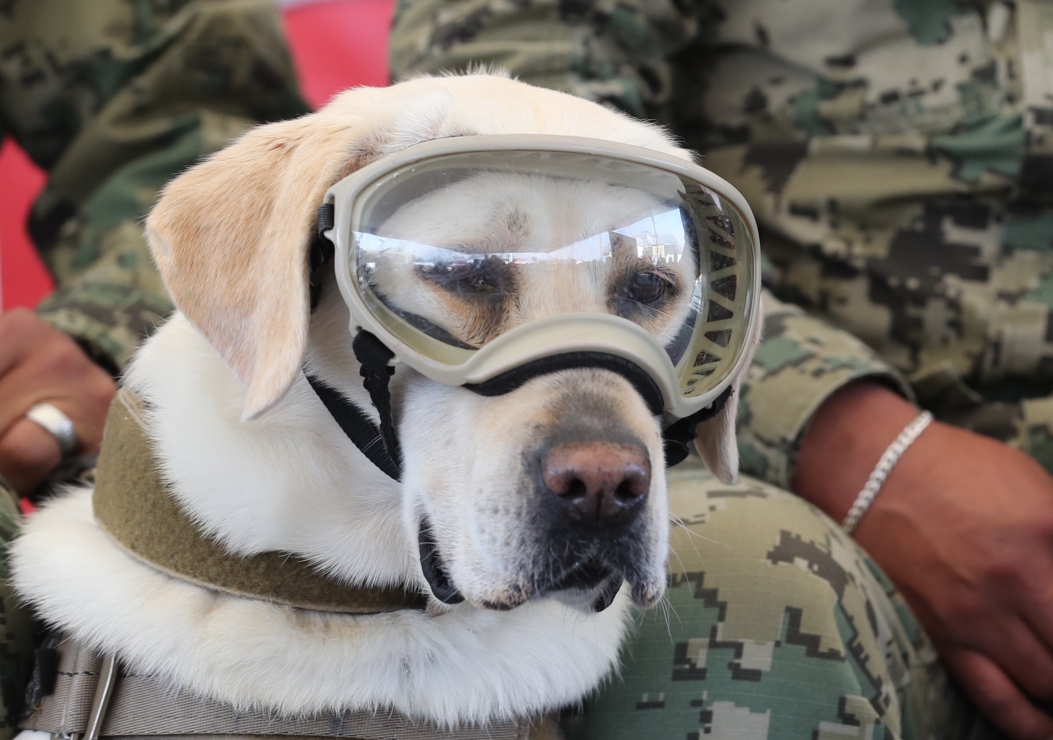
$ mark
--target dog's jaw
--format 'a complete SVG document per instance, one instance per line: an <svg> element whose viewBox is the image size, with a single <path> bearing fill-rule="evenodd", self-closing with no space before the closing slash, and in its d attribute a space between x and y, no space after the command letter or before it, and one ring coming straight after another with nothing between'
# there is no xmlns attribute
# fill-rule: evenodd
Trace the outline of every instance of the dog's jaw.
<svg viewBox="0 0 1053 740"><path fill-rule="evenodd" d="M485 608L500 611L505 611L518 607L533 597L552 596L569 607L584 611L601 612L609 608L623 585L623 574L615 573L601 563L585 562L572 569L546 587L534 593L521 589L507 589L505 600L485 602L481 605ZM435 615L446 613L451 606L464 602L464 597L453 583L426 518L421 516L419 539L422 573L430 593L428 608L430 614Z"/></svg>

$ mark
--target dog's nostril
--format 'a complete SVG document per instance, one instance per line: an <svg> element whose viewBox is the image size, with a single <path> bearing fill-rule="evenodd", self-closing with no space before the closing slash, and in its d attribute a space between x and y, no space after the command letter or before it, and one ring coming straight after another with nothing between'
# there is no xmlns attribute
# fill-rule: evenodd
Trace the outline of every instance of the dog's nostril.
<svg viewBox="0 0 1053 740"><path fill-rule="evenodd" d="M620 499L624 501L632 501L644 495L650 487L650 478L649 471L633 470L628 477L615 491L615 495Z"/></svg>
<svg viewBox="0 0 1053 740"><path fill-rule="evenodd" d="M584 498L587 494L587 487L585 483L577 478L569 477L566 483L566 491L553 489L557 494L567 500L575 500ZM558 475L555 480L557 486L561 485L565 479Z"/></svg>
<svg viewBox="0 0 1053 740"><path fill-rule="evenodd" d="M568 506L567 513L575 520L605 523L620 519L636 511L650 488L650 461L645 449L637 445L605 442L555 444L542 458L542 476L545 486Z"/></svg>

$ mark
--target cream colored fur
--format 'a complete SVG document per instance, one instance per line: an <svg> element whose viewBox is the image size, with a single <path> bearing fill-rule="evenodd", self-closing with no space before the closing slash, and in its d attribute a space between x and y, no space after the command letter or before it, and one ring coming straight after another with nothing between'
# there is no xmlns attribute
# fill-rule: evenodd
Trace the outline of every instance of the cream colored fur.
<svg viewBox="0 0 1053 740"><path fill-rule="evenodd" d="M260 706L291 713L328 709L391 708L446 724L527 715L577 700L611 671L622 636L629 601L622 596L603 614L585 614L549 597L505 613L460 605L435 618L415 611L366 617L313 613L215 593L168 577L126 555L92 520L89 491L81 490L51 504L34 516L14 546L15 585L52 624L103 650L114 651L135 668L168 676L175 684L242 706ZM239 419L244 392L222 361L185 319L176 315L140 352L126 382L153 404L152 431L180 499L195 517L231 549L242 554L274 549L299 553L331 572L353 581L396 582L420 578L412 541L402 526L399 487L373 468L341 432L299 376L284 402L251 424ZM335 323L346 336L346 314Z"/></svg>
<svg viewBox="0 0 1053 740"><path fill-rule="evenodd" d="M545 375L502 397L485 398L401 370L392 383L406 466L401 485L376 470L343 434L305 382L303 365L368 409L350 346L347 309L331 283L314 315L309 314L305 267L315 208L329 185L379 155L431 138L468 134L537 133L597 136L689 157L658 129L580 100L492 75L417 79L391 89L353 89L313 116L259 128L171 184L148 222L148 234L163 276L180 310L138 353L124 383L150 402L149 433L175 496L201 527L236 555L275 550L296 553L349 584L417 584L427 590L417 553L417 528L422 515L431 520L443 559L466 602L457 606L364 617L315 613L214 593L164 575L128 557L92 520L89 490L74 491L35 514L12 550L17 590L52 624L140 669L166 675L173 683L217 699L292 713L329 709L390 708L448 725L535 714L579 700L613 671L629 612L627 589L599 615L580 608L592 596L535 596L524 577L545 544L532 541L519 461L534 428L561 423L554 411L566 397L584 397L645 443L652 460L661 460L661 430L627 380L607 371L575 370ZM668 534L664 470L656 464L648 500L638 577L632 594L638 603L653 604L662 595ZM700 426L699 448L711 468L725 481L736 476L733 402L717 419ZM486 603L502 604L508 612L481 608Z"/></svg>
<svg viewBox="0 0 1053 740"><path fill-rule="evenodd" d="M628 603L623 598L602 615L582 615L551 599L538 600L506 613L461 607L436 618L414 611L364 617L316 613L223 595L171 579L129 558L93 523L89 492L81 491L41 511L18 546L18 582L24 592L31 581L31 600L50 621L100 649L117 653L132 668L166 675L177 685L242 706L257 706L292 714L328 709L393 709L446 724L528 715L579 700L613 668Z"/></svg>

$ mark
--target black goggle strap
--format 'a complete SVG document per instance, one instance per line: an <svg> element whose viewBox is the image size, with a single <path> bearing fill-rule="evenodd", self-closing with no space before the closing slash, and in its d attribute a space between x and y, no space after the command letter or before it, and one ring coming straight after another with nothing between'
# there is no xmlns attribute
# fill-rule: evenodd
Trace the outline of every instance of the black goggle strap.
<svg viewBox="0 0 1053 740"><path fill-rule="evenodd" d="M696 429L697 425L714 417L722 410L732 397L734 388L730 386L708 406L689 416L678 420L671 424L663 430L664 448L667 467L671 467L683 461L688 456L690 447L696 436Z"/></svg>
<svg viewBox="0 0 1053 740"><path fill-rule="evenodd" d="M316 309L321 296L321 289L324 276L323 269L333 261L335 253L335 246L328 238L324 236L324 232L334 227L335 209L333 204L324 204L318 208L318 218L315 234L309 249L309 274L310 308L312 312Z"/></svg>
<svg viewBox="0 0 1053 740"><path fill-rule="evenodd" d="M326 408L348 438L377 468L396 481L401 479L401 464L391 456L384 442L381 428L358 406L313 375L306 374L306 378Z"/></svg>
<svg viewBox="0 0 1053 740"><path fill-rule="evenodd" d="M378 413L380 421L379 426L359 407L316 377L305 373L307 380L339 426L360 451L379 469L394 480L400 481L402 472L402 455L392 417L389 381L395 370L389 363L394 354L372 334L365 331L359 331L352 343L353 351L361 366L360 371L364 385Z"/></svg>
<svg viewBox="0 0 1053 740"><path fill-rule="evenodd" d="M360 364L364 385L380 415L379 426L358 406L315 376L305 371L307 380L335 421L349 439L377 468L396 481L400 480L402 471L401 454L392 419L388 381L395 369L388 365L393 354L369 332L359 332L353 342L353 349ZM316 309L320 299L325 269L334 259L334 245L323 233L334 226L334 204L325 204L319 207L316 233L309 250L309 272L310 306L312 312Z"/></svg>

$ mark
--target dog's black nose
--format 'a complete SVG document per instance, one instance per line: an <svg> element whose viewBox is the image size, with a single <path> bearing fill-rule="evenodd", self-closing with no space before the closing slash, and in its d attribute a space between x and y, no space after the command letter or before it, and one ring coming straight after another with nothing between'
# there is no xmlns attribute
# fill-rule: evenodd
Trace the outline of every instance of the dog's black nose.
<svg viewBox="0 0 1053 740"><path fill-rule="evenodd" d="M624 522L637 513L650 487L651 467L647 451L641 446L603 441L561 443L549 448L544 454L540 464L544 485L564 503L568 517L576 521L602 525Z"/></svg>

